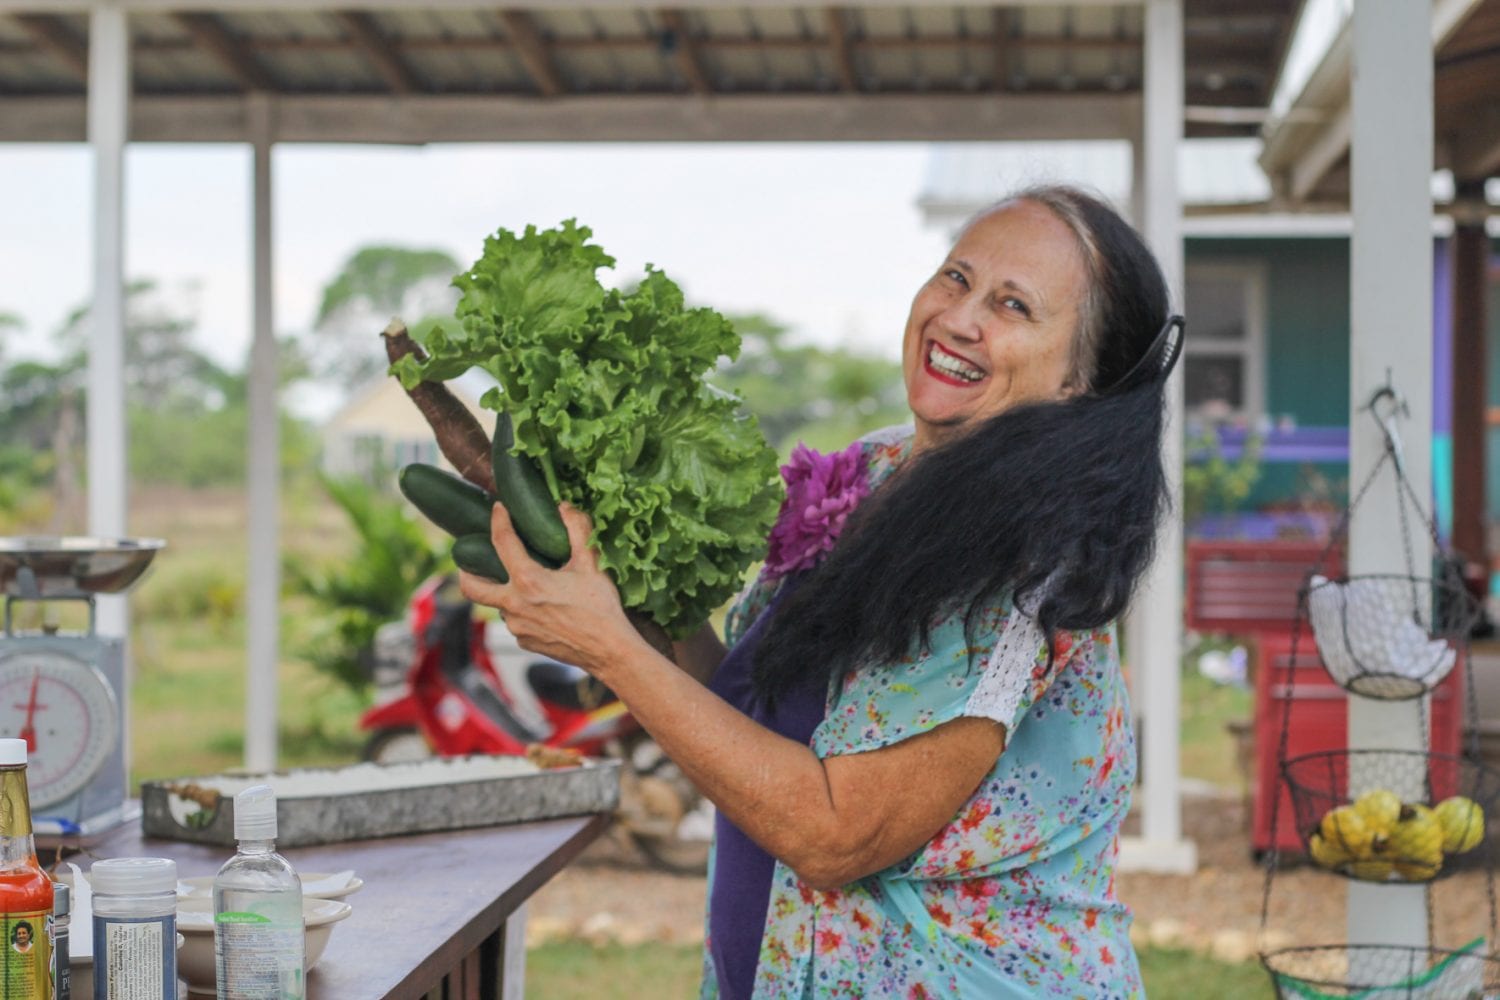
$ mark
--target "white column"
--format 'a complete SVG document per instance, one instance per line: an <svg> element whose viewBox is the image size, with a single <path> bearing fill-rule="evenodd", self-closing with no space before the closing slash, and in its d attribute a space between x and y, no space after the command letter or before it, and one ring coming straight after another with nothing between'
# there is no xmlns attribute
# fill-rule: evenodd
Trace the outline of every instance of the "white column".
<svg viewBox="0 0 1500 1000"><path fill-rule="evenodd" d="M88 530L92 536L121 539L127 535L128 484L124 373L124 156L128 130L129 80L128 24L124 11L114 3L100 3L91 10L88 58L87 129L94 162L94 227L92 288L87 370L86 439ZM133 668L128 646L128 604L125 595L97 597L96 632L125 640L124 691L120 691L123 762L128 776L132 733L128 708Z"/></svg>
<svg viewBox="0 0 1500 1000"><path fill-rule="evenodd" d="M279 569L279 472L278 363L272 311L272 141L275 108L269 95L251 94L246 100L253 145L253 330L248 379L249 429L247 482L248 504L248 560L246 598L247 645L245 766L255 772L275 769L278 755Z"/></svg>
<svg viewBox="0 0 1500 1000"><path fill-rule="evenodd" d="M1409 404L1410 418L1400 421L1407 475L1425 504L1431 496L1430 454L1432 402L1432 248L1430 178L1433 167L1433 60L1429 45L1431 12L1429 4L1360 2L1353 6L1351 197L1353 228L1351 251L1350 486L1360 484L1383 452L1384 438L1363 407L1389 376ZM1347 940L1360 943L1428 944L1424 890L1421 886L1378 886L1348 882ZM1391 479L1384 477L1363 500L1350 525L1348 562L1351 574L1408 573L1398 525L1398 498ZM1348 723L1350 749L1426 749L1419 702L1379 702L1350 697ZM1427 576L1431 552L1419 524L1412 537L1416 573ZM1366 785L1386 782L1389 776L1354 773L1349 780L1355 795Z"/></svg>
<svg viewBox="0 0 1500 1000"><path fill-rule="evenodd" d="M1196 867L1195 845L1182 837L1180 803L1180 671L1182 619L1182 549L1181 492L1183 401L1180 367L1167 386L1168 420L1162 454L1174 506L1158 537L1158 552L1129 620L1130 646L1126 649L1141 702L1143 752L1142 837L1122 845L1122 865L1137 870L1190 872ZM1144 97L1143 148L1136 160L1144 164L1141 204L1143 233L1162 266L1176 308L1180 308L1183 264L1177 157L1182 135L1184 93L1182 0L1147 0L1145 6Z"/></svg>

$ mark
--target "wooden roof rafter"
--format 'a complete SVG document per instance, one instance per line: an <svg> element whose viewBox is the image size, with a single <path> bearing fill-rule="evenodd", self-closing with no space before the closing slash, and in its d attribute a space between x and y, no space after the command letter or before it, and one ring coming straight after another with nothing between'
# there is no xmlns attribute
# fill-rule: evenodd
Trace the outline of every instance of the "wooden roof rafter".
<svg viewBox="0 0 1500 1000"><path fill-rule="evenodd" d="M994 33L993 37L995 90L1004 92L1010 89L1012 54L1015 41L1016 16L1012 10L998 7L994 12Z"/></svg>
<svg viewBox="0 0 1500 1000"><path fill-rule="evenodd" d="M199 46L211 53L232 76L241 88L248 91L273 91L277 89L274 82L246 44L233 35L217 15L205 13L178 12L172 16L184 28Z"/></svg>
<svg viewBox="0 0 1500 1000"><path fill-rule="evenodd" d="M839 7L827 7L824 13L828 36L828 48L840 89L846 92L857 92L861 89L855 68L848 24L844 10Z"/></svg>
<svg viewBox="0 0 1500 1000"><path fill-rule="evenodd" d="M20 14L15 19L37 45L62 64L81 81L86 80L88 73L87 44L73 34L60 17L43 14Z"/></svg>
<svg viewBox="0 0 1500 1000"><path fill-rule="evenodd" d="M507 31L512 48L541 93L548 97L557 97L566 91L557 70L548 45L529 14L521 10L505 9L497 12Z"/></svg>
<svg viewBox="0 0 1500 1000"><path fill-rule="evenodd" d="M373 16L368 12L353 10L341 10L335 15L347 33L354 47L372 64L392 93L399 94L417 93L426 89L392 42L381 31Z"/></svg>
<svg viewBox="0 0 1500 1000"><path fill-rule="evenodd" d="M673 8L663 8L656 13L665 30L660 46L670 57L677 71L692 92L699 94L709 94L712 90L698 42L693 36L681 11Z"/></svg>

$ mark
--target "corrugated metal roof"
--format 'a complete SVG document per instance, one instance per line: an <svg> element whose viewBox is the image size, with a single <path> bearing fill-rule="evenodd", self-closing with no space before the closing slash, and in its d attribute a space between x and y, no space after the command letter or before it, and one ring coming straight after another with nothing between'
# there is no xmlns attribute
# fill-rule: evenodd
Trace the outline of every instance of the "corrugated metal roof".
<svg viewBox="0 0 1500 1000"><path fill-rule="evenodd" d="M191 97L261 90L295 95L484 94L554 97L657 94L899 94L1130 93L1141 87L1143 14L1137 6L936 4L817 7L798 4L664 8L653 4L475 9L412 4L409 8L270 4L264 9L206 10L187 1L181 8L131 14L133 86L138 95ZM1186 81L1189 105L1264 108L1301 0L1186 0ZM54 13L40 0L33 11L0 13L0 99L82 94L88 23L85 13ZM1189 119L1190 133L1253 134L1254 123L1206 123L1201 115Z"/></svg>

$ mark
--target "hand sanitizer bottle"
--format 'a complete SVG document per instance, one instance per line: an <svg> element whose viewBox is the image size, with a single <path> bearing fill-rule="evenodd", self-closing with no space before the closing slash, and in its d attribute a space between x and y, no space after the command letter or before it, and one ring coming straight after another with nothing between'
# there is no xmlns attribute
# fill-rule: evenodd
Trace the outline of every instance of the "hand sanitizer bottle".
<svg viewBox="0 0 1500 1000"><path fill-rule="evenodd" d="M277 830L276 797L269 785L256 785L235 796L234 825L239 852L218 871L213 887L217 1000L304 1000L305 961L301 882L289 862L273 849Z"/></svg>

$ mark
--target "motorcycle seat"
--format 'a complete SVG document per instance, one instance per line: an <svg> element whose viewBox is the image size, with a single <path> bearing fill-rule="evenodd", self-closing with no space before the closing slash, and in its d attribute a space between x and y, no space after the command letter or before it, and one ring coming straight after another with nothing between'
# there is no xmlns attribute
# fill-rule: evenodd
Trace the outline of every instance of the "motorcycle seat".
<svg viewBox="0 0 1500 1000"><path fill-rule="evenodd" d="M617 700L616 696L602 683L577 666L550 660L538 660L528 665L526 672L527 682L540 699L571 710L588 711Z"/></svg>

